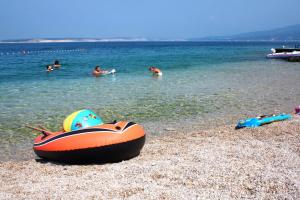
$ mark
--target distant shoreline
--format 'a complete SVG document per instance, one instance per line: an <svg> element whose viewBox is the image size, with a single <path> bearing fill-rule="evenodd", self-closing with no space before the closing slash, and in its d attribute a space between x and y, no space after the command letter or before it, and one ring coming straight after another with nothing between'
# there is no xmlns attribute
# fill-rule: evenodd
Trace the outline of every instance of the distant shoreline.
<svg viewBox="0 0 300 200"><path fill-rule="evenodd" d="M80 42L300 42L300 24L294 25L262 31L247 32L238 34L220 36L216 35L200 37L186 37L169 39L157 38L150 38L135 36L131 37L122 36L97 38L64 37L60 38L60 36L57 38L53 37L37 38L1 39L0 43L57 43Z"/></svg>
<svg viewBox="0 0 300 200"><path fill-rule="evenodd" d="M80 39L49 39L45 38L47 39L37 39L11 40L4 40L0 41L0 43L66 43L85 42L128 42L142 41L140 42L147 41L147 40L142 38L124 39L123 38L111 39L90 39L86 38Z"/></svg>

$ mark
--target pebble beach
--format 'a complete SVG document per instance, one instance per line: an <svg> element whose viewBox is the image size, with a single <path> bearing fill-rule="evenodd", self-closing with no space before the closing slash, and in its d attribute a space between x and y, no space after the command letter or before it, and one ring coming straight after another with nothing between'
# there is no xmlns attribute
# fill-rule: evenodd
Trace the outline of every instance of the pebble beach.
<svg viewBox="0 0 300 200"><path fill-rule="evenodd" d="M32 159L25 161L9 161L0 163L0 199L300 199L300 115L294 115L292 120L274 123L256 128L235 130L233 125L220 126L213 129L197 130L186 133L171 129L161 136L148 135L146 143L138 157L118 163L98 165L94 164L86 165L67 165Z"/></svg>

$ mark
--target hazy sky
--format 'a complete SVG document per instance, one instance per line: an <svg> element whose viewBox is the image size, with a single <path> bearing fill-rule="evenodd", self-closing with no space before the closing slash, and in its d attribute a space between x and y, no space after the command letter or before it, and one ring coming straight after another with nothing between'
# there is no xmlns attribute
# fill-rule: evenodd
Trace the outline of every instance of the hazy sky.
<svg viewBox="0 0 300 200"><path fill-rule="evenodd" d="M49 37L55 38L59 37L143 37L155 39L177 39L217 35L225 35L258 30L263 30L295 24L300 24L299 10L300 8L300 0L0 0L0 39L7 39Z"/></svg>

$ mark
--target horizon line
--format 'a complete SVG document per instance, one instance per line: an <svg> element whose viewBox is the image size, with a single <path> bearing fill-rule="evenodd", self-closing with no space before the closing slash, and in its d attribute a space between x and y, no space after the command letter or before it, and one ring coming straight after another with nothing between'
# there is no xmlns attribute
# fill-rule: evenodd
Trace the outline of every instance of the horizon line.
<svg viewBox="0 0 300 200"><path fill-rule="evenodd" d="M200 40L194 39L158 39L134 38L130 38L126 37L128 38L114 38L116 39L108 38L104 38L100 39L94 38L42 38L22 39L18 39L0 40L0 44L28 44L49 43L100 43L119 42L299 42L300 40L277 40L273 39L265 40L242 40L226 39L214 40L198 39Z"/></svg>

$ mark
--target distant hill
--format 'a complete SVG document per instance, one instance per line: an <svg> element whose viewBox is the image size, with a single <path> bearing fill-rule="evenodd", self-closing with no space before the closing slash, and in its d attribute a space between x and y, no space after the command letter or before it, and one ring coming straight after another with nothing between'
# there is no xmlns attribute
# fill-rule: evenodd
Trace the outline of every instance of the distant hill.
<svg viewBox="0 0 300 200"><path fill-rule="evenodd" d="M251 32L233 35L227 36L213 36L197 38L168 40L169 39L159 39L137 38L125 37L103 38L39 38L27 39L5 40L0 41L0 43L49 43L72 42L134 42L157 41L300 41L300 24L295 25L264 31Z"/></svg>
<svg viewBox="0 0 300 200"><path fill-rule="evenodd" d="M264 31L251 32L239 34L228 36L214 36L199 38L192 38L188 40L191 41L300 41L300 24L296 25L295 25Z"/></svg>

